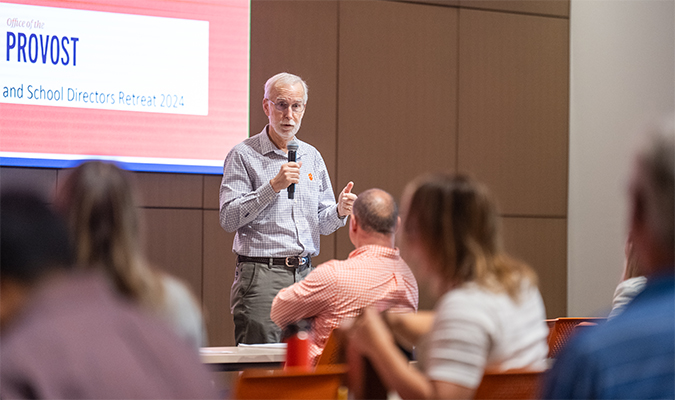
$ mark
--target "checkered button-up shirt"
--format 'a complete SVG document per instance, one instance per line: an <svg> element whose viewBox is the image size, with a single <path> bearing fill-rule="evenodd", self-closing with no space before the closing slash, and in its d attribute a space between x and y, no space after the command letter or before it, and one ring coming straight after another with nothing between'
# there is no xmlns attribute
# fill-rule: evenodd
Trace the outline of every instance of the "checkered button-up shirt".
<svg viewBox="0 0 675 400"><path fill-rule="evenodd" d="M294 200L290 200L285 189L276 194L269 181L278 174L282 165L288 162L288 156L268 139L267 126L259 134L247 139L233 148L225 159L223 177L220 188L220 224L228 232L236 231L232 250L237 254L252 257L317 256L320 250L320 235L327 235L345 225L346 218L338 218L337 207L329 175L322 157L316 148L298 139L297 161L302 163L300 170L300 181L296 186Z"/></svg>
<svg viewBox="0 0 675 400"><path fill-rule="evenodd" d="M340 325L343 320L357 316L362 308L374 305L396 312L416 312L418 305L418 286L415 278L408 266L400 256L399 250L375 245L361 246L352 252L347 260L342 261L334 260L321 264L302 281L281 290L274 299L271 312L272 320L281 327L302 319L312 318L310 354L314 362L322 352L331 331Z"/></svg>

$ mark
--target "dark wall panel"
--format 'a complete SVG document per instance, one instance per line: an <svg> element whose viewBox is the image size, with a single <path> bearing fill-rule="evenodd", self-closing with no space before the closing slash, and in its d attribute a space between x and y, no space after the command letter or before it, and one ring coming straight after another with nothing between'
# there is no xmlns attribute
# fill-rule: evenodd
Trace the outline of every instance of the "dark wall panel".
<svg viewBox="0 0 675 400"><path fill-rule="evenodd" d="M397 1L411 3L431 5L444 6L451 6L455 7L459 6L460 0L394 0L392 1Z"/></svg>
<svg viewBox="0 0 675 400"><path fill-rule="evenodd" d="M338 143L338 191L350 180L355 182L354 192L358 192L378 186L398 198L406 182L422 172L430 170L453 170L455 165L457 94L457 9L451 8L395 2L361 1L340 2L340 29ZM337 258L345 258L352 248L345 229L338 233Z"/></svg>
<svg viewBox="0 0 675 400"><path fill-rule="evenodd" d="M235 344L234 335L234 326L230 310L230 290L234 277L234 272L236 265L236 259L231 250L234 234L226 232L219 226L218 211L212 210L203 210L204 226L203 230L204 240L204 268L203 291L203 304L209 337L209 343L213 346L230 346Z"/></svg>
<svg viewBox="0 0 675 400"><path fill-rule="evenodd" d="M0 170L0 184L3 190L15 188L30 189L49 200L51 200L56 190L57 184L57 170L53 169L3 167Z"/></svg>
<svg viewBox="0 0 675 400"><path fill-rule="evenodd" d="M539 287L545 303L548 318L566 317L567 305L567 220L563 218L502 218L505 248L508 253L526 262L537 272L539 279Z"/></svg>
<svg viewBox="0 0 675 400"><path fill-rule="evenodd" d="M142 209L145 226L145 234L148 259L154 265L186 281L194 292L198 299L202 298L202 211L198 210L172 209Z"/></svg>
<svg viewBox="0 0 675 400"><path fill-rule="evenodd" d="M564 19L460 9L459 140L459 170L470 172L490 187L500 202L502 211L507 215L565 216L567 211L568 106L569 54L569 24Z"/></svg>
<svg viewBox="0 0 675 400"><path fill-rule="evenodd" d="M140 172L134 174L137 186L140 192L140 196L141 206L148 207L177 208L202 208L202 198L203 176L192 174L152 173Z"/></svg>
<svg viewBox="0 0 675 400"><path fill-rule="evenodd" d="M137 197L138 205L142 207L163 208L190 208L201 209L203 201L203 186L204 176L196 174L175 174L165 173L131 172L131 177L133 184L137 191ZM60 189L73 169L51 170L58 174L57 185ZM33 171L28 168L23 171Z"/></svg>
<svg viewBox="0 0 675 400"><path fill-rule="evenodd" d="M222 178L222 175L205 175L204 178L203 205L203 209L219 210L219 190Z"/></svg>
<svg viewBox="0 0 675 400"><path fill-rule="evenodd" d="M570 0L459 0L459 5L462 7L476 8L488 10L493 10L514 12L536 14L563 17L569 17L570 4Z"/></svg>

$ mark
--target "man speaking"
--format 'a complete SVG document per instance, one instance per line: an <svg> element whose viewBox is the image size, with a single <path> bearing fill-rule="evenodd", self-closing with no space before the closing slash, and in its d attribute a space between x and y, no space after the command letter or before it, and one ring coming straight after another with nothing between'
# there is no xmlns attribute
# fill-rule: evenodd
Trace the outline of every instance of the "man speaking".
<svg viewBox="0 0 675 400"><path fill-rule="evenodd" d="M311 257L318 255L320 250L320 235L328 235L345 225L346 217L351 214L356 195L350 192L354 184L350 181L340 194L336 205L329 176L323 159L316 148L295 138L301 124L307 102L307 85L300 77L286 73L280 73L267 80L262 106L270 122L260 133L235 146L226 157L220 192L220 225L228 232L236 232L232 249L238 256L230 302L235 326L236 343L271 343L280 341L281 331L270 319L271 302L279 290L303 279L312 271ZM289 161L288 146L292 140L292 147L297 146ZM293 192L289 191L289 185L293 185Z"/></svg>

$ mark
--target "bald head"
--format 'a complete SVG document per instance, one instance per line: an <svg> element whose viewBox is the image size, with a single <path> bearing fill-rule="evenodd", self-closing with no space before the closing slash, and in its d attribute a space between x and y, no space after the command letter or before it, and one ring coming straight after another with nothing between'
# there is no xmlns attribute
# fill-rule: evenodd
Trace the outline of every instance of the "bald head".
<svg viewBox="0 0 675 400"><path fill-rule="evenodd" d="M355 201L353 208L353 213L359 226L365 231L389 235L395 234L398 218L398 208L394 199L390 194L380 189L370 189L361 193Z"/></svg>

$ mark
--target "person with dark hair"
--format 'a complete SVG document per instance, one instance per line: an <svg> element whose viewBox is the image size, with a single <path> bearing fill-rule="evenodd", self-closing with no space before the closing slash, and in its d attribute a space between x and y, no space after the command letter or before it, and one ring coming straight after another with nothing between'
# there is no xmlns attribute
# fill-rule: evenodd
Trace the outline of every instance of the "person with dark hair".
<svg viewBox="0 0 675 400"><path fill-rule="evenodd" d="M315 362L322 352L330 332L347 319L356 317L363 308L373 305L394 313L415 312L418 306L418 286L415 278L395 246L395 235L400 223L397 206L392 196L381 189L370 189L360 194L355 201L349 225L349 237L356 249L350 253L349 258L343 261L334 260L321 264L304 280L280 291L274 299L270 317L281 328L303 319L312 319L310 355Z"/></svg>
<svg viewBox="0 0 675 400"><path fill-rule="evenodd" d="M0 248L0 330L4 328L13 318L24 304L29 292L29 288L42 278L46 271L53 270L55 275L60 270L72 269L74 260L65 225L46 207L44 200L31 192L11 191L2 195L0 206L1 243Z"/></svg>
<svg viewBox="0 0 675 400"><path fill-rule="evenodd" d="M629 229L633 250L640 261L640 271L648 278L644 289L627 304L623 312L604 324L577 335L564 348L547 376L543 399L675 399L675 120L672 116L649 129L645 146L638 152L629 189L630 204Z"/></svg>
<svg viewBox="0 0 675 400"><path fill-rule="evenodd" d="M82 268L102 270L120 295L130 301L139 305L168 323L178 335L190 343L195 349L207 345L206 330L199 302L186 284L177 278L152 266L147 260L142 250L142 240L140 231L141 219L138 205L137 192L130 174L113 163L100 161L89 161L81 164L72 171L60 189L56 199L57 209L65 216L75 248L77 264Z"/></svg>
<svg viewBox="0 0 675 400"><path fill-rule="evenodd" d="M29 193L5 192L0 197L0 351L2 358L0 365L0 398L49 398L72 399L111 398L160 398L164 399L215 398L216 394L209 373L192 347L177 337L167 326L116 294L100 270L84 270L73 267L74 256L65 224L38 196Z"/></svg>
<svg viewBox="0 0 675 400"><path fill-rule="evenodd" d="M431 283L432 290L440 297L432 314L395 315L368 308L359 316L348 331L350 345L369 360L388 390L395 391L403 398L420 399L431 398L470 399L486 371L498 372L513 369L544 370L548 351L544 304L538 289L536 274L529 266L508 256L503 250L496 207L486 187L464 175L434 174L420 177L407 186L403 196L402 254L415 269ZM397 346L399 336L415 345L420 370L410 368L407 359Z"/></svg>

